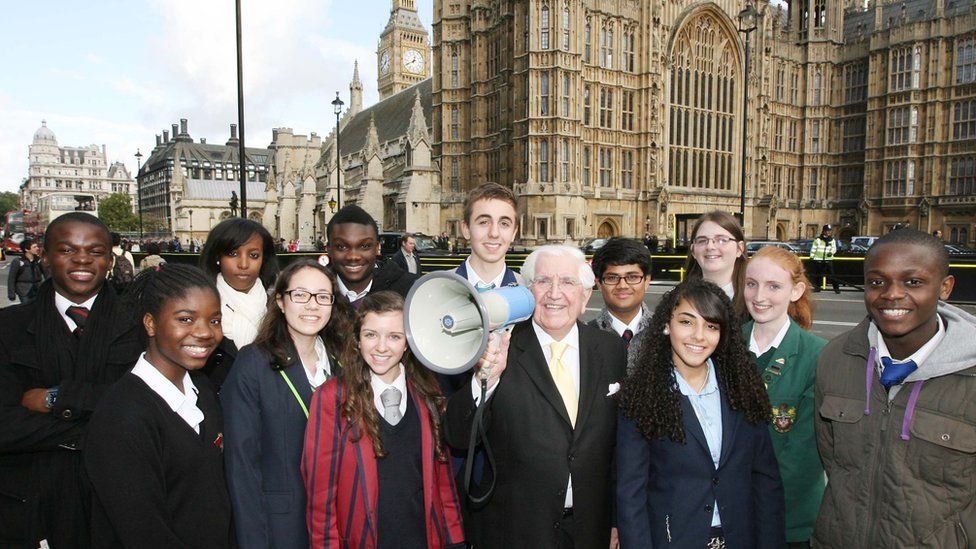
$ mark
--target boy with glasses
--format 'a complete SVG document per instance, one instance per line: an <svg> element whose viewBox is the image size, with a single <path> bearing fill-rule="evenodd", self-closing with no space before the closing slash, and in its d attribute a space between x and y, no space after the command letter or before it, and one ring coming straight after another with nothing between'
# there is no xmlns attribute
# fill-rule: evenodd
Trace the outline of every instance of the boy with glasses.
<svg viewBox="0 0 976 549"><path fill-rule="evenodd" d="M592 267L600 290L606 305L597 318L589 322L589 325L616 334L621 337L628 346L628 367L630 363L630 357L636 356L640 346L639 335L650 322L653 311L643 306L643 301L651 279L651 258L647 248L636 239L617 237L613 237L593 254Z"/></svg>

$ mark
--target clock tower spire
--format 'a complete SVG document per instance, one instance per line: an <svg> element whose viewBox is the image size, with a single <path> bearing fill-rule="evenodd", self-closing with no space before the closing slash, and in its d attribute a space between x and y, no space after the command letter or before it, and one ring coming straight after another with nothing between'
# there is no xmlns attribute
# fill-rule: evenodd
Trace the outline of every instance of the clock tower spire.
<svg viewBox="0 0 976 549"><path fill-rule="evenodd" d="M380 38L380 43L377 51L378 69L378 89L381 101L429 77L430 73L431 55L429 36L418 15L415 0L392 0L391 16Z"/></svg>

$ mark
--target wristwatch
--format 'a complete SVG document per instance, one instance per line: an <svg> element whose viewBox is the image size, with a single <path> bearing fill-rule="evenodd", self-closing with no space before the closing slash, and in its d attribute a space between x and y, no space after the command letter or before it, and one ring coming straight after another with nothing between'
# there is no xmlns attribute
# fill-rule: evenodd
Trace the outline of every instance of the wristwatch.
<svg viewBox="0 0 976 549"><path fill-rule="evenodd" d="M45 399L45 405L48 410L53 409L57 399L59 392L59 386L55 386L48 390Z"/></svg>

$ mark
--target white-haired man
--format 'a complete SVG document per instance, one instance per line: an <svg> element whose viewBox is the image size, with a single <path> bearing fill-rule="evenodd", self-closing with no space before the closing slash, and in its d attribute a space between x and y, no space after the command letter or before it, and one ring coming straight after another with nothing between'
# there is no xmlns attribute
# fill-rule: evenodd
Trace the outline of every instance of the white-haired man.
<svg viewBox="0 0 976 549"><path fill-rule="evenodd" d="M626 351L620 338L578 322L592 291L594 276L580 250L566 246L543 246L528 256L521 271L536 300L532 319L520 323L503 339L498 357L487 353L480 366L491 365L488 381L487 437L496 460L494 495L481 508L469 509L469 540L475 547L598 548L610 547L612 482L611 468L616 426L616 406L612 397L625 373ZM479 393L475 384L470 391L457 391L448 402L446 436L453 446L466 446Z"/></svg>

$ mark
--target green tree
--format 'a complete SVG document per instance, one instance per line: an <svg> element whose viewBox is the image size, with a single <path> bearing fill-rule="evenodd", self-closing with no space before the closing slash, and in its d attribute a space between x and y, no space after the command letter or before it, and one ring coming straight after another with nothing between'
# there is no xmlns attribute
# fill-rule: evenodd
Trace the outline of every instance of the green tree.
<svg viewBox="0 0 976 549"><path fill-rule="evenodd" d="M105 198L100 201L98 209L98 217L113 231L133 231L138 230L138 218L132 211L131 200L129 195L121 193L114 193Z"/></svg>
<svg viewBox="0 0 976 549"><path fill-rule="evenodd" d="M17 194L12 192L2 192L0 195L0 220L7 212L19 209L19 198Z"/></svg>

